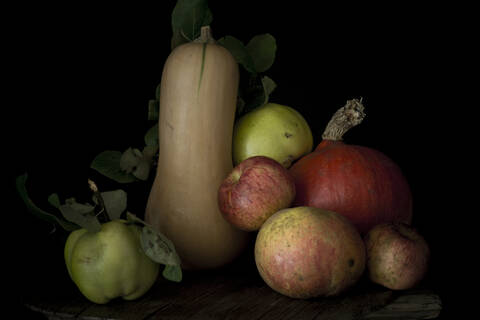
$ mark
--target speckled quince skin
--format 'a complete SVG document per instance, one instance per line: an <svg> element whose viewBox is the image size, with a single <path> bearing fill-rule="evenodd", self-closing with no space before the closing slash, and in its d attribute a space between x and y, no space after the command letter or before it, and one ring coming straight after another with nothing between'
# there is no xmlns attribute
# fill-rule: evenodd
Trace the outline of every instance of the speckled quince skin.
<svg viewBox="0 0 480 320"><path fill-rule="evenodd" d="M272 158L280 163L287 168L297 159L311 151L313 147L313 138L311 130L307 122L299 112L290 107L273 103L268 103L251 111L244 115L235 123L233 135L233 160L235 165L252 156L266 156Z"/></svg>
<svg viewBox="0 0 480 320"><path fill-rule="evenodd" d="M71 278L85 297L95 303L104 304L115 298L120 297L126 300L132 300L138 298L148 291L157 279L159 269L159 265L146 256L141 246L140 238L141 234L141 228L133 224L129 224L123 220L114 220L103 224L100 231L95 233L80 229L72 232L67 239L64 250L64 256L68 272Z"/></svg>

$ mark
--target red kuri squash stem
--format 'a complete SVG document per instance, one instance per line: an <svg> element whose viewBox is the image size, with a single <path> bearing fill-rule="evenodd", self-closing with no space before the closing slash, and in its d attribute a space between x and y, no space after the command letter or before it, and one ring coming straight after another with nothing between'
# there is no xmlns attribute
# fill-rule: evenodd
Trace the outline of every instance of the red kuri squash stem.
<svg viewBox="0 0 480 320"><path fill-rule="evenodd" d="M328 123L324 132L321 139L326 140L341 141L343 136L348 130L357 125L361 123L365 116L364 107L362 103L362 99L353 99L347 101L345 105L338 110L336 112Z"/></svg>

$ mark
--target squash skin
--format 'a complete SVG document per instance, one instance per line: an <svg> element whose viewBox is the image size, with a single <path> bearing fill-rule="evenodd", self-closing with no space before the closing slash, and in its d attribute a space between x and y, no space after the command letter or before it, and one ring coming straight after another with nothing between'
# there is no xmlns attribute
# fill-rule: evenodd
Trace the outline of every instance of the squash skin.
<svg viewBox="0 0 480 320"><path fill-rule="evenodd" d="M206 269L220 267L232 261L242 252L248 242L249 234L236 229L223 218L218 207L217 194L220 184L233 168L232 161L232 138L239 77L238 65L232 55L223 47L209 43L197 43L191 42L175 48L167 59L163 71L160 90L159 139L159 157L156 175L147 204L145 219L173 242L182 260L182 267L188 269Z"/></svg>

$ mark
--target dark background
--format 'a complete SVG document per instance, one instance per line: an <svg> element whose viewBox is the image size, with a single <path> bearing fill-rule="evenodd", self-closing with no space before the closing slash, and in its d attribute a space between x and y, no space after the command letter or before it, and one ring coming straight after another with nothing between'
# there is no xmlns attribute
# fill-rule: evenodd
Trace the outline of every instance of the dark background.
<svg viewBox="0 0 480 320"><path fill-rule="evenodd" d="M345 136L346 142L379 149L398 163L409 181L414 197L414 224L432 246L432 265L426 281L444 300L445 309L453 313L453 296L460 296L458 289L452 290L451 285L460 282L455 261L460 260L464 247L457 243L458 226L452 216L456 216L458 187L450 180L457 175L450 168L459 144L457 111L466 109L468 118L468 106L459 102L464 93L471 90L469 85L458 85L464 78L461 73L469 70L468 58L472 44L466 34L470 29L467 19L461 19L466 10L438 7L423 8L411 6L327 8L316 2L280 3L276 1L210 1L213 18L212 29L215 38L232 35L247 43L255 34L270 33L277 39L277 56L273 66L267 73L278 85L270 100L293 107L302 113L310 125L317 143L330 116L349 99L363 97L367 116L363 123ZM154 123L147 121L147 101L154 97L155 89L160 80L163 64L169 53L171 32L170 17L175 1L158 1L158 5L118 4L108 7L80 4L12 8L6 13L12 17L6 29L9 43L7 67L10 71L7 91L12 97L7 108L6 126L13 120L15 130L6 130L5 137L14 144L5 151L5 157L14 162L8 181L13 191L14 177L25 172L29 173L28 188L33 199L43 208L48 208L47 196L56 191L63 198L73 196L88 198L87 178L94 178L105 190L118 187L89 170L90 161L100 152L109 149L122 151L130 146L142 148L144 132ZM45 290L50 281L69 281L63 263L62 251L65 235L60 229L51 234L52 226L28 214L18 197L14 196L15 210L8 220L22 230L13 266L20 274L21 283L14 288L20 293ZM138 195L128 202L130 210L142 215L149 188L137 185L124 187Z"/></svg>

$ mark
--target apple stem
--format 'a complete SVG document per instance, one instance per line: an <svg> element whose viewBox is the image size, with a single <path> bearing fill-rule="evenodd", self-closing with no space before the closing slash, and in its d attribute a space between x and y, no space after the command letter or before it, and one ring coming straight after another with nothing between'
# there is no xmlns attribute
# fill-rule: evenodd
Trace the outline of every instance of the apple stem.
<svg viewBox="0 0 480 320"><path fill-rule="evenodd" d="M325 130L322 135L322 139L325 140L341 141L343 136L348 130L357 125L361 123L365 116L364 109L362 102L362 98L349 100L348 100L345 105L335 112L331 119L327 125Z"/></svg>

